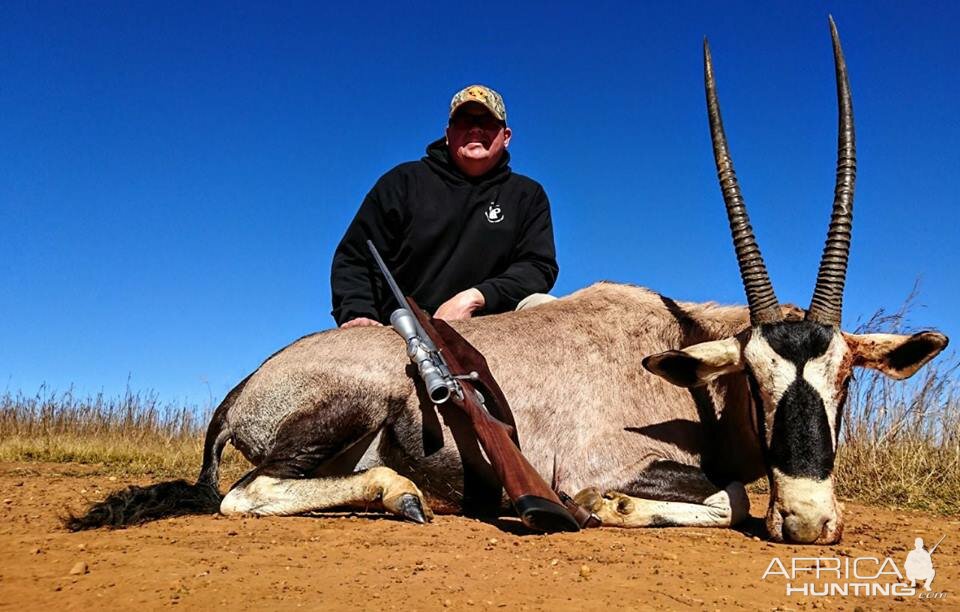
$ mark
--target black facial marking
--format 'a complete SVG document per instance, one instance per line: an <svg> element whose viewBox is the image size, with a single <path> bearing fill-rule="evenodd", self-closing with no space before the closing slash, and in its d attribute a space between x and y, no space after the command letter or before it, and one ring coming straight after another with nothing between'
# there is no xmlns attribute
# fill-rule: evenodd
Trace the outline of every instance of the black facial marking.
<svg viewBox="0 0 960 612"><path fill-rule="evenodd" d="M915 334L909 339L887 355L887 363L895 370L904 370L913 366L938 349L940 344L933 339L921 333L922 334Z"/></svg>
<svg viewBox="0 0 960 612"><path fill-rule="evenodd" d="M753 403L753 408L756 420L758 437L762 456L764 461L764 465L768 478L772 478L771 461L771 455L769 446L767 442L766 422L764 405L758 382L748 363L745 366L745 372L747 376L748 386Z"/></svg>
<svg viewBox="0 0 960 612"><path fill-rule="evenodd" d="M835 445L839 445L839 437L843 420L844 407L848 396L850 383L851 383L854 377L851 375L844 380L837 401L837 413L834 421L835 425L834 437Z"/></svg>
<svg viewBox="0 0 960 612"><path fill-rule="evenodd" d="M808 321L785 321L760 327L763 338L776 353L796 366L796 377L784 393L776 407L764 407L757 379L747 366L748 380L757 416L760 440L768 470L775 468L789 476L825 479L832 473L835 455L833 440L823 400L818 391L802 377L804 366L809 361L825 354L836 331L831 327ZM767 442L766 413L769 409L775 409L774 419L769 446Z"/></svg>
<svg viewBox="0 0 960 612"><path fill-rule="evenodd" d="M652 359L656 358L658 372L665 376L669 382L682 387L691 387L698 383L697 371L700 361L681 351L670 351L656 356L647 357L641 362L645 368L652 371L649 364Z"/></svg>
<svg viewBox="0 0 960 612"><path fill-rule="evenodd" d="M770 466L791 477L809 477L821 480L827 478L833 470L834 452L830 429L822 399L815 389L805 379L797 378L787 389L776 408L769 457Z"/></svg>
<svg viewBox="0 0 960 612"><path fill-rule="evenodd" d="M722 487L708 478L701 468L669 460L660 460L651 464L632 481L623 487L619 488L622 492L635 497L659 501L701 503L708 497L718 492Z"/></svg>
<svg viewBox="0 0 960 612"><path fill-rule="evenodd" d="M777 354L796 365L800 374L803 370L803 365L809 360L825 354L834 334L834 328L809 321L786 321L762 326L761 331L763 337Z"/></svg>

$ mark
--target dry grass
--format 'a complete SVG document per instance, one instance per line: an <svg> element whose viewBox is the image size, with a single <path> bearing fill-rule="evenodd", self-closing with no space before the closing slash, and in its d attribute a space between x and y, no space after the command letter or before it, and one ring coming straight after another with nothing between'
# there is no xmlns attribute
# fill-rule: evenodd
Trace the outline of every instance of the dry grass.
<svg viewBox="0 0 960 612"><path fill-rule="evenodd" d="M109 399L102 396L80 399L69 392L59 394L43 389L30 398L21 394L0 396L0 461L73 462L101 466L105 472L163 477L195 477L201 464L203 435L210 413L191 406L160 405L155 395L127 392L123 397ZM228 447L222 464L226 482L231 475L238 476L250 467L238 453Z"/></svg>
<svg viewBox="0 0 960 612"><path fill-rule="evenodd" d="M858 371L843 419L842 441L836 467L838 493L842 498L895 507L909 507L944 514L960 514L960 360L953 354L939 357L908 382L895 382L871 371ZM7 393L0 398L0 461L74 462L99 465L106 472L156 476L193 478L200 467L203 435L210 411L188 406L161 406L155 396L129 393L119 399L92 398L78 399L70 392L59 394L44 390L32 397ZM913 308L914 293L899 311L892 313L879 312L856 331L906 332L909 311ZM228 445L223 464L223 482L232 482L251 466ZM751 489L762 491L766 483L757 483Z"/></svg>
<svg viewBox="0 0 960 612"><path fill-rule="evenodd" d="M850 389L850 397L843 421L842 438L836 469L838 492L842 497L891 506L916 508L944 514L960 514L960 360L954 352L937 358L908 381L897 382L871 370L859 371ZM908 314L915 309L916 289L897 312L889 313L880 310L856 331L863 332L911 333Z"/></svg>

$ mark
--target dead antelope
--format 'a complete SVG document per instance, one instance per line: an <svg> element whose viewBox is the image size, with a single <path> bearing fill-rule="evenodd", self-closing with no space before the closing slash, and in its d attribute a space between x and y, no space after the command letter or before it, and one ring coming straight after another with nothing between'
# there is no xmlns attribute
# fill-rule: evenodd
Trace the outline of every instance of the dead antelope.
<svg viewBox="0 0 960 612"><path fill-rule="evenodd" d="M847 388L854 366L874 368L898 379L909 377L948 344L940 333L853 335L839 329L851 229L855 171L854 125L847 72L837 32L831 19L839 105L839 155L833 213L809 310L779 306L748 220L723 131L709 48L704 44L705 83L714 154L749 307L677 302L644 288L603 282L534 309L455 323L455 327L484 354L513 407L524 453L540 473L567 490L582 490L577 497L611 526L731 526L748 515L744 484L767 474L771 490L766 525L773 540L831 543L841 538L842 517L833 492L832 471ZM196 486L182 481L120 491L68 523L72 528L125 524L176 513L220 510L224 514L290 515L347 506L382 509L413 521L428 521L432 508L445 512L499 512L508 506L472 435L455 412L431 404L409 368L403 344L390 328L328 330L302 338L272 356L228 394L214 414L206 435L203 464ZM221 499L218 490L218 462L228 440L256 466Z"/></svg>

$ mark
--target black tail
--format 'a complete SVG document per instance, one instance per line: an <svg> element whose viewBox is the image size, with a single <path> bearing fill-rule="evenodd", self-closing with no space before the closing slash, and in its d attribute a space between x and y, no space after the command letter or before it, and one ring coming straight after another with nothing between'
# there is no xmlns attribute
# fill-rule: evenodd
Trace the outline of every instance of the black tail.
<svg viewBox="0 0 960 612"><path fill-rule="evenodd" d="M202 485L192 485L182 480L169 481L143 487L133 486L111 494L104 500L91 505L83 515L75 515L71 512L63 521L66 528L72 531L77 531L102 527L120 528L168 517L192 514L208 514L216 512L219 507L220 499L218 490Z"/></svg>
<svg viewBox="0 0 960 612"><path fill-rule="evenodd" d="M218 481L219 462L224 446L231 436L226 424L226 416L249 377L233 389L216 409L206 432L202 467L196 484L190 484L184 480L169 481L143 487L131 486L111 494L104 500L93 504L81 515L75 515L70 511L63 520L64 526L71 531L77 531L101 527L120 528L169 517L198 514L210 514L218 511L221 500Z"/></svg>

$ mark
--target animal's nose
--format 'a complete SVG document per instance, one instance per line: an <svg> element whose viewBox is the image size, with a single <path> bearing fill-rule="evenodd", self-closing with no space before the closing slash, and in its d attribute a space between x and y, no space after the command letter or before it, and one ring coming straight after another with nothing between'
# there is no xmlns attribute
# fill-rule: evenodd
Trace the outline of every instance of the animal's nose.
<svg viewBox="0 0 960 612"><path fill-rule="evenodd" d="M825 535L830 517L825 515L819 514L812 516L804 516L797 514L787 514L783 516L783 539L788 542L807 544L805 543L813 543Z"/></svg>

